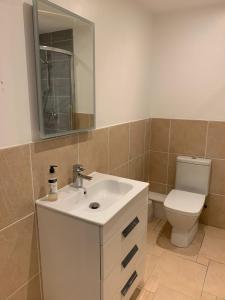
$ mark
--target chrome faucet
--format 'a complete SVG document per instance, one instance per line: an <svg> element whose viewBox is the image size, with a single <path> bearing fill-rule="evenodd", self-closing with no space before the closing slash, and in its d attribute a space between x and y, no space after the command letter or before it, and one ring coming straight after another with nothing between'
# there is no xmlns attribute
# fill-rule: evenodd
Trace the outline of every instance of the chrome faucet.
<svg viewBox="0 0 225 300"><path fill-rule="evenodd" d="M85 171L85 169L82 165L78 164L75 164L73 167L73 186L78 189L83 189L85 194L87 193L86 189L83 185L83 179L88 180L92 180L92 177L87 175L82 174L83 171Z"/></svg>

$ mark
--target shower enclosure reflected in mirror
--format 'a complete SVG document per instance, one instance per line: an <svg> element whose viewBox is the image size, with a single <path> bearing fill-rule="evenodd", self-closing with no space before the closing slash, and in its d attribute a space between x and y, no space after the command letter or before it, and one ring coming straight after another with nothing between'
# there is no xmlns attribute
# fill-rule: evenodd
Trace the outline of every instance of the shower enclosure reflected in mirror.
<svg viewBox="0 0 225 300"><path fill-rule="evenodd" d="M36 56L37 82L40 132L41 138L47 138L72 133L78 131L85 131L95 127L95 107L94 74L94 24L88 20L72 13L46 0L33 0L34 8L34 24Z"/></svg>

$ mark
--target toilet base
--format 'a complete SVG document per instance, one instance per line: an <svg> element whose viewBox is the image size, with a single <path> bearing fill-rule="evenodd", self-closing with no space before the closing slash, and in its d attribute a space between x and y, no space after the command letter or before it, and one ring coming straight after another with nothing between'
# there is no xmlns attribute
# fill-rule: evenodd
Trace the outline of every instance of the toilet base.
<svg viewBox="0 0 225 300"><path fill-rule="evenodd" d="M183 231L173 227L172 229L171 238L171 243L176 246L179 247L183 247L181 248L187 247L190 245L194 238L198 230L198 222L196 222L192 228L188 231Z"/></svg>

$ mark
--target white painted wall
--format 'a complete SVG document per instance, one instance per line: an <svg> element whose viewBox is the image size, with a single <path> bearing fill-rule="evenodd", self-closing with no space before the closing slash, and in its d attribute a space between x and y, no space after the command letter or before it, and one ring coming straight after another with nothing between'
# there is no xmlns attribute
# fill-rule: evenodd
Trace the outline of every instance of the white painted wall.
<svg viewBox="0 0 225 300"><path fill-rule="evenodd" d="M55 0L56 3L95 22L96 26L96 78L97 128L148 117L150 113L154 117L218 120L225 120L225 5L210 6L184 12L164 13L153 18L153 27L151 15L134 1L126 0ZM36 137L37 130L36 123L36 98L32 28L31 0L0 0L0 28L1 42L0 53L0 148L29 142Z"/></svg>
<svg viewBox="0 0 225 300"><path fill-rule="evenodd" d="M26 58L23 13L23 8L22 1L16 0L14 1L0 0L0 34L1 38L0 55L0 146L5 146L15 144L25 143L31 139L30 111L29 104L28 81L27 63Z"/></svg>
<svg viewBox="0 0 225 300"><path fill-rule="evenodd" d="M225 5L219 5L217 6L192 10L180 13L168 13L154 17L153 24L152 76L150 82L151 86L150 111L153 117L181 118L194 119L219 120L225 120Z"/></svg>
<svg viewBox="0 0 225 300"><path fill-rule="evenodd" d="M151 22L150 14L141 6L137 2L128 0L85 0L54 0L55 3L89 19L95 23L96 39L96 92L97 128L144 118L148 116L148 104L149 100L148 87L148 80L150 73L150 60Z"/></svg>
<svg viewBox="0 0 225 300"><path fill-rule="evenodd" d="M150 15L138 4L129 0L55 0L54 2L76 13L88 18L96 23L96 85L97 117L97 127L102 127L148 117L148 109L149 103L148 91L150 71L149 63L150 57L151 21ZM1 38L0 57L0 101L0 148L28 142L36 137L35 107L36 99L32 33L31 10L24 2L31 3L31 0L0 0L0 34Z"/></svg>

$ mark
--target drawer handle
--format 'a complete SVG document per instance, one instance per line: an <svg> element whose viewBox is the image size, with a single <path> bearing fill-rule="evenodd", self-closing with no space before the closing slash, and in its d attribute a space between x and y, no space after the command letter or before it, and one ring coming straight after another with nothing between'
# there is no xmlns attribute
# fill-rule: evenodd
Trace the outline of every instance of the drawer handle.
<svg viewBox="0 0 225 300"><path fill-rule="evenodd" d="M132 259L134 256L138 251L139 250L137 245L135 245L128 254L123 260L121 264L122 264L123 268L127 268L126 267Z"/></svg>
<svg viewBox="0 0 225 300"><path fill-rule="evenodd" d="M140 221L139 221L138 217L135 217L133 221L122 231L122 235L125 237L127 237L129 234L136 226Z"/></svg>
<svg viewBox="0 0 225 300"><path fill-rule="evenodd" d="M125 285L121 291L121 293L124 297L125 296L130 288L137 277L138 275L136 271L135 270Z"/></svg>

